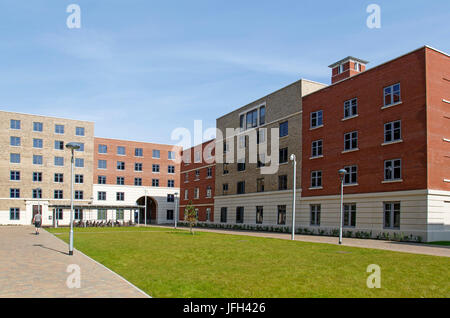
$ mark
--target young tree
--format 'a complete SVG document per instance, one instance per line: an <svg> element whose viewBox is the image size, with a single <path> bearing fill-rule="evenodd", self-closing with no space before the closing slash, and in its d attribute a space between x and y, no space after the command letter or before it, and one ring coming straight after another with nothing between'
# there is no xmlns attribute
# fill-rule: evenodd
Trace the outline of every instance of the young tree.
<svg viewBox="0 0 450 318"><path fill-rule="evenodd" d="M194 234L193 230L193 226L195 226L197 221L197 215L195 207L192 205L192 201L189 201L189 202L185 209L184 214L185 221L189 222L190 229L190 233L193 234Z"/></svg>

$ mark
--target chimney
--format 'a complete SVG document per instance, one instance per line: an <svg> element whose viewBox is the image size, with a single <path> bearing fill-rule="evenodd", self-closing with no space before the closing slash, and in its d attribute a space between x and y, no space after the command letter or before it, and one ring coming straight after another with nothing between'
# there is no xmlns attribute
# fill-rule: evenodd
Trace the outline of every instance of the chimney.
<svg viewBox="0 0 450 318"><path fill-rule="evenodd" d="M348 78L355 75L365 71L366 66L369 62L350 56L349 56L337 62L332 64L329 66L332 70L332 75L331 80L332 84Z"/></svg>

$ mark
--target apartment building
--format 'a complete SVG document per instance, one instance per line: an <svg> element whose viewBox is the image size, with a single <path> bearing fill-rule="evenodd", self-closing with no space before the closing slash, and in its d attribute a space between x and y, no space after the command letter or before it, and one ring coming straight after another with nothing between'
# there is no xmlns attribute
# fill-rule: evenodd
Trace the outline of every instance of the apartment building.
<svg viewBox="0 0 450 318"><path fill-rule="evenodd" d="M320 229L335 229L339 227L340 198L340 180L338 169L347 170L344 180L344 212L343 225L345 230L371 232L374 237L380 234L420 236L424 241L450 240L450 62L449 55L429 47L423 47L414 51L365 71L366 61L350 57L331 65L333 84L303 97L302 141L302 167L300 211L296 226Z"/></svg>
<svg viewBox="0 0 450 318"><path fill-rule="evenodd" d="M151 143L102 138L94 138L93 208L95 219L106 220L112 219L117 220L130 221L141 224L165 224L174 222L175 208L175 198L180 190L180 175L181 147Z"/></svg>
<svg viewBox="0 0 450 318"><path fill-rule="evenodd" d="M60 224L70 224L70 211L71 153L65 146L68 142L77 142L81 146L79 150L75 151L74 170L74 202L77 207L75 211L75 218L82 218L84 210L90 202L92 195L94 132L94 123L90 122L67 119L0 111L0 143L1 147L0 158L0 224L21 225L31 224L34 215L40 211L43 217L43 225L51 225L56 221Z"/></svg>
<svg viewBox="0 0 450 318"><path fill-rule="evenodd" d="M293 185L292 162L288 161L291 154L295 155L299 164L301 164L302 152L302 97L327 85L302 79L221 117L217 119L216 123L219 134L216 139L216 171L214 206L214 219L216 223L278 225L282 226L290 224L290 218L292 214L292 191ZM297 185L301 183L301 174L297 174Z"/></svg>
<svg viewBox="0 0 450 318"><path fill-rule="evenodd" d="M182 152L182 158L180 178L180 196L179 219L184 221L184 210L188 204L192 204L197 212L197 220L200 222L214 222L214 206L215 184L215 140L213 139L191 148L187 149Z"/></svg>

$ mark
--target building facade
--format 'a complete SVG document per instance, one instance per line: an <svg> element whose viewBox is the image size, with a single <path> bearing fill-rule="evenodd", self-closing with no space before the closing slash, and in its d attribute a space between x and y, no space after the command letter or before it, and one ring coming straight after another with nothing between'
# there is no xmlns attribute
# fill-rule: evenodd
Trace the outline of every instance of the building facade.
<svg viewBox="0 0 450 318"><path fill-rule="evenodd" d="M184 210L188 204L194 206L197 212L197 220L200 222L215 222L214 213L215 179L215 140L210 140L194 147L182 151L182 158L180 178L180 195L179 220L184 220Z"/></svg>
<svg viewBox="0 0 450 318"><path fill-rule="evenodd" d="M347 172L344 178L344 214L343 225L346 231L362 231L375 236L414 236L426 241L450 240L450 141L450 60L448 55L428 47L424 47L366 71L341 77L330 86L303 97L302 187L301 210L298 226L324 230L339 228L340 208L340 180L338 170L344 168ZM339 65L331 65L334 79Z"/></svg>

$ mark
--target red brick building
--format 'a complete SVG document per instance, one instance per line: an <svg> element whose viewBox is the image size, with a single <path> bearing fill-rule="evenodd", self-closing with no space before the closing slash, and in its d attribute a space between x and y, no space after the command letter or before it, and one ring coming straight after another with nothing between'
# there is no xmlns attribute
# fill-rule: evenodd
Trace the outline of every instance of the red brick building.
<svg viewBox="0 0 450 318"><path fill-rule="evenodd" d="M179 220L184 221L184 211L189 202L198 210L198 222L214 222L214 205L215 183L215 139L214 139L188 149L182 151L182 157L180 177L180 197Z"/></svg>
<svg viewBox="0 0 450 318"><path fill-rule="evenodd" d="M419 49L373 68L365 70L365 61L350 57L331 65L332 71L332 85L303 97L302 140L302 209L309 212L302 221L310 226L336 228L339 223L339 205L340 183L338 170L344 168L348 171L344 180L344 225L350 230L373 232L374 236L383 232L419 236L425 240L450 240L450 55L428 47L423 47Z"/></svg>

